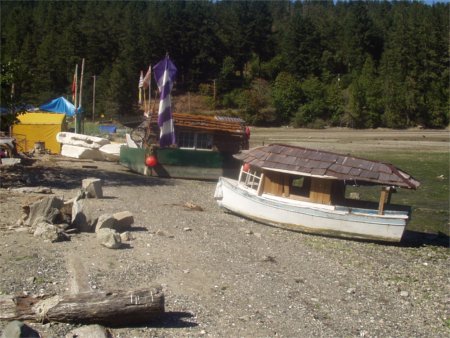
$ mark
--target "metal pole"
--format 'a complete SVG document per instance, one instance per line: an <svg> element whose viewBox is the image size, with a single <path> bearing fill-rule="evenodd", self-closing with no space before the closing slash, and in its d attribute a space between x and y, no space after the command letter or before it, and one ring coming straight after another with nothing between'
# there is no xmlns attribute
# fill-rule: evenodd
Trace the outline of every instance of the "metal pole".
<svg viewBox="0 0 450 338"><path fill-rule="evenodd" d="M93 100L92 117L92 122L95 122L95 97L96 81L96 77L94 74L93 79Z"/></svg>

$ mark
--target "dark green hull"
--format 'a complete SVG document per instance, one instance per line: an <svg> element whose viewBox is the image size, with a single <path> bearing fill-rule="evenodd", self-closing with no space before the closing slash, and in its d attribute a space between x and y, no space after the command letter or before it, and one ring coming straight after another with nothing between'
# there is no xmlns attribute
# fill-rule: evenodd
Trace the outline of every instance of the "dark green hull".
<svg viewBox="0 0 450 338"><path fill-rule="evenodd" d="M206 151L187 149L166 148L162 149L156 149L156 156L159 163L154 167L150 168L145 165L145 160L149 153L148 149L132 148L122 146L120 152L120 163L131 170L138 173L148 176L153 176L169 178L179 178L209 180L217 180L220 176L231 177L237 177L239 172L240 165L240 161L234 159L231 153L226 153L214 151Z"/></svg>

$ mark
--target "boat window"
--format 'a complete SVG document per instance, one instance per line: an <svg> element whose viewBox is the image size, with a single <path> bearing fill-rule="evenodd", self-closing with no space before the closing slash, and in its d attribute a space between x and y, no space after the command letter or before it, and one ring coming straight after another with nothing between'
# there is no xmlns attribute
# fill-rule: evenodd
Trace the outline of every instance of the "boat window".
<svg viewBox="0 0 450 338"><path fill-rule="evenodd" d="M199 149L212 149L212 135L207 133L180 132L177 135L177 143L180 148Z"/></svg>
<svg viewBox="0 0 450 338"><path fill-rule="evenodd" d="M212 136L211 134L201 133L200 134L196 134L197 138L196 143L196 148L203 149L211 149L212 147Z"/></svg>
<svg viewBox="0 0 450 338"><path fill-rule="evenodd" d="M290 192L292 195L296 195L300 196L309 197L311 182L311 177L296 176L292 178L292 179L290 187Z"/></svg>
<svg viewBox="0 0 450 338"><path fill-rule="evenodd" d="M239 182L252 189L257 190L260 184L261 178L261 173L255 170L244 171L241 166L240 178L239 176Z"/></svg>
<svg viewBox="0 0 450 338"><path fill-rule="evenodd" d="M195 143L195 135L194 133L184 132L180 132L177 136L177 142L179 147L188 148L194 148Z"/></svg>

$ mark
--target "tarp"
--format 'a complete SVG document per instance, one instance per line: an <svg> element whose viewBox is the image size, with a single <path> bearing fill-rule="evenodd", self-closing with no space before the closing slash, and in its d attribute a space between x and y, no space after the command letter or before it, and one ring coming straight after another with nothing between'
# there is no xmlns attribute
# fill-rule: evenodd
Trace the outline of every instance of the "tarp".
<svg viewBox="0 0 450 338"><path fill-rule="evenodd" d="M47 103L39 107L41 110L58 113L63 114L65 114L69 116L74 116L75 112L75 106L70 102L63 97L59 97L59 98L54 99Z"/></svg>
<svg viewBox="0 0 450 338"><path fill-rule="evenodd" d="M49 149L51 153L60 153L61 147L56 138L57 134L65 129L65 115L45 112L30 112L18 116L20 123L14 125L12 129L12 136L16 138L19 150L25 152L33 150L36 142L45 142L45 149Z"/></svg>

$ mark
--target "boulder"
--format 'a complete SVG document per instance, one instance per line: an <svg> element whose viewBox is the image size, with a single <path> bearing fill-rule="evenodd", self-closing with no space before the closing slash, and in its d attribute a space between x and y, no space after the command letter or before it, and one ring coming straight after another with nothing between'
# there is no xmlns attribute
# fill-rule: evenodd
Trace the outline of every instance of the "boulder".
<svg viewBox="0 0 450 338"><path fill-rule="evenodd" d="M81 146L77 146L73 145L63 144L61 148L61 155L67 157L80 159L103 160L103 155L98 149L94 149L86 148Z"/></svg>
<svg viewBox="0 0 450 338"><path fill-rule="evenodd" d="M65 338L109 338L112 336L106 328L102 326L97 324L93 324L93 325L82 326L75 329L66 334Z"/></svg>
<svg viewBox="0 0 450 338"><path fill-rule="evenodd" d="M121 211L123 212L114 213L113 216L116 220L116 222L115 229L119 232L123 232L130 229L132 225L134 222L134 218L132 213L128 211Z"/></svg>
<svg viewBox="0 0 450 338"><path fill-rule="evenodd" d="M130 241L134 239L132 235L129 231L124 231L126 232L120 233L120 237L122 242Z"/></svg>
<svg viewBox="0 0 450 338"><path fill-rule="evenodd" d="M82 189L87 192L87 197L90 198L103 198L102 184L102 180L97 178L88 178L82 180Z"/></svg>
<svg viewBox="0 0 450 338"><path fill-rule="evenodd" d="M101 229L107 228L108 229L118 230L116 228L117 221L112 214L104 214L99 216L96 224L95 231L97 232Z"/></svg>
<svg viewBox="0 0 450 338"><path fill-rule="evenodd" d="M82 148L97 149L106 144L109 144L110 142L108 139L87 135L68 132L59 132L56 136L57 142L62 143L63 147L68 145L71 146L76 146Z"/></svg>
<svg viewBox="0 0 450 338"><path fill-rule="evenodd" d="M33 226L33 225L39 217L40 220L44 219L49 223L59 223L64 221L64 218L60 210L63 206L63 200L54 196L46 197L30 205L28 217L25 222L25 225Z"/></svg>
<svg viewBox="0 0 450 338"><path fill-rule="evenodd" d="M104 145L98 150L103 154L104 160L118 162L119 160L120 154L120 150L121 146L123 146L126 144L118 143L112 143Z"/></svg>
<svg viewBox="0 0 450 338"><path fill-rule="evenodd" d="M66 235L56 226L43 221L36 224L36 229L33 234L36 237L40 237L44 239L53 243L56 242L63 241L68 239Z"/></svg>
<svg viewBox="0 0 450 338"><path fill-rule="evenodd" d="M90 207L87 200L74 200L72 207L72 212L71 223L73 227L77 229L81 232L94 232L97 221L97 217L95 216L95 212L94 208Z"/></svg>
<svg viewBox="0 0 450 338"><path fill-rule="evenodd" d="M15 320L10 322L3 328L2 338L39 338L41 337L39 333L31 327L24 323L20 321Z"/></svg>
<svg viewBox="0 0 450 338"><path fill-rule="evenodd" d="M115 231L114 229L106 228L102 228L97 231L97 238L101 245L111 249L116 249L120 248L122 244L120 234Z"/></svg>

